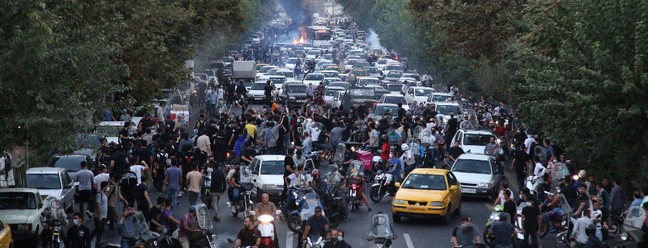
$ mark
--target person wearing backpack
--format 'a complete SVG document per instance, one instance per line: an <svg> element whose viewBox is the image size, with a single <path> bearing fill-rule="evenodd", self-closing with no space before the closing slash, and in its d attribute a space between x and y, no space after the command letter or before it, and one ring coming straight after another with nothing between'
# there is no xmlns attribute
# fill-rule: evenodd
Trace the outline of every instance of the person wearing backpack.
<svg viewBox="0 0 648 248"><path fill-rule="evenodd" d="M153 177L153 182L154 186L157 190L157 192L163 192L164 173L168 166L169 167L171 163L170 156L166 151L166 145L160 145L159 150L154 159L154 167L152 171Z"/></svg>
<svg viewBox="0 0 648 248"><path fill-rule="evenodd" d="M121 194L126 201L127 205L131 207L135 207L136 189L136 188L138 184L137 176L134 172L130 171L123 173L119 182L121 193Z"/></svg>
<svg viewBox="0 0 648 248"><path fill-rule="evenodd" d="M473 244L477 244L481 243L480 233L477 226L471 222L471 218L468 216L461 216L461 224L453 229L452 234L451 241L452 247L463 246Z"/></svg>

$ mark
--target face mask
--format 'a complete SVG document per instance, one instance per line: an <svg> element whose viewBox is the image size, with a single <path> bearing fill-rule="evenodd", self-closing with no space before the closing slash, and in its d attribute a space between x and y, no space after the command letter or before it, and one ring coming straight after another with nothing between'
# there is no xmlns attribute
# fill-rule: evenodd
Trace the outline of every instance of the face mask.
<svg viewBox="0 0 648 248"><path fill-rule="evenodd" d="M78 220L77 219L73 219L73 223L74 225L78 225Z"/></svg>
<svg viewBox="0 0 648 248"><path fill-rule="evenodd" d="M342 236L338 236L337 239L338 241L342 241L343 239L343 237Z"/></svg>
<svg viewBox="0 0 648 248"><path fill-rule="evenodd" d="M298 119L297 122L300 123L301 123L301 119Z"/></svg>

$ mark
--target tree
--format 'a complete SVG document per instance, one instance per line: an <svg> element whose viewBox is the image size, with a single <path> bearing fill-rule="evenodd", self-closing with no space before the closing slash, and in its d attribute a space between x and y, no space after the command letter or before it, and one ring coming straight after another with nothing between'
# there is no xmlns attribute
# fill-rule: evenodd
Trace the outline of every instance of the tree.
<svg viewBox="0 0 648 248"><path fill-rule="evenodd" d="M510 47L514 54L508 64L515 73L510 90L521 114L534 129L540 129L563 144L571 157L579 158L587 164L589 173L601 174L633 181L638 186L648 181L648 158L641 149L648 146L648 131L643 124L648 123L648 78L646 58L648 54L648 2L628 0L609 1L576 0L564 1L534 1L527 7L523 22L529 23L530 31Z"/></svg>

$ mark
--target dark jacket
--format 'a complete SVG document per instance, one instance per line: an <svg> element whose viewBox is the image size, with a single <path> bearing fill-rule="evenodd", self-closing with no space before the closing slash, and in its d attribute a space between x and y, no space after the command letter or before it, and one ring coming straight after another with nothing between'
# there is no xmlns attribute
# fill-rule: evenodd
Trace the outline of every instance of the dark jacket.
<svg viewBox="0 0 648 248"><path fill-rule="evenodd" d="M214 170L211 175L211 182L210 191L217 193L224 193L226 189L227 186L225 176L223 172L219 169L214 169Z"/></svg>
<svg viewBox="0 0 648 248"><path fill-rule="evenodd" d="M74 248L84 248L89 247L90 231L86 226L82 225L78 228L75 224L73 226L69 228L67 233L67 237L65 240L65 247Z"/></svg>

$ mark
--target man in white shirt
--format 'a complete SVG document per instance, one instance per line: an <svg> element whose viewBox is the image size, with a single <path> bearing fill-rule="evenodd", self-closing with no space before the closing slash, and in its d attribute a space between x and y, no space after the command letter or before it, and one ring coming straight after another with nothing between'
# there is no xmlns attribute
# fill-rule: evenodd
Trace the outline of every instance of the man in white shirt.
<svg viewBox="0 0 648 248"><path fill-rule="evenodd" d="M583 212L583 216L576 220L574 224L572 236L576 239L576 241L582 245L586 244L588 240L588 237L585 230L586 230L587 226L593 224L593 222L591 218L590 217L591 213L591 209L585 209Z"/></svg>
<svg viewBox="0 0 648 248"><path fill-rule="evenodd" d="M291 174L285 178L286 183L290 189L290 187L295 187L299 188L304 182L305 184L305 178L303 174L302 173L302 168L300 167L296 167L295 171Z"/></svg>
<svg viewBox="0 0 648 248"><path fill-rule="evenodd" d="M102 182L106 181L107 182L109 181L110 177L110 175L107 170L107 166L105 164L101 164L99 168L100 169L100 173L94 177L94 186L97 191L103 190L100 187Z"/></svg>
<svg viewBox="0 0 648 248"><path fill-rule="evenodd" d="M141 184L141 179L142 171L149 168L149 167L144 160L141 161L143 165L131 165L130 167L130 171L136 174L137 180L138 181L137 183L138 185Z"/></svg>
<svg viewBox="0 0 648 248"><path fill-rule="evenodd" d="M524 146L525 144L527 154L531 154L531 147L534 142L535 142L535 138L531 134L527 134L527 138L524 142Z"/></svg>
<svg viewBox="0 0 648 248"><path fill-rule="evenodd" d="M197 138L196 145L196 147L200 149L200 151L207 153L207 156L211 156L211 149L210 140L206 133L206 130L204 130L201 135Z"/></svg>

